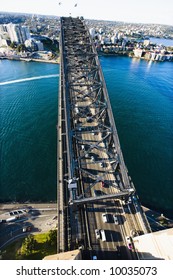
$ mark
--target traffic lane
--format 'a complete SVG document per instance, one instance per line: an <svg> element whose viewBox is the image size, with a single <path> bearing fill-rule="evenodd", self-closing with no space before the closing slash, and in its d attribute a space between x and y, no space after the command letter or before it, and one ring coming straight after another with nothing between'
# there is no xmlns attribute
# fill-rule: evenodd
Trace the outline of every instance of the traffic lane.
<svg viewBox="0 0 173 280"><path fill-rule="evenodd" d="M124 224L125 220L124 216L122 214L122 209L119 208L120 204L119 201L112 200L114 201L111 202L115 204L114 209L113 207L109 210L113 210L114 212L112 212L111 215L113 215L113 213L115 213L115 210L116 209L116 213L115 215L118 217L118 225L116 225L116 228L118 232L119 240L117 240L118 242L118 246L120 246L120 251L122 247L127 249L123 249L124 251L123 255L125 259L132 259L134 258L129 250L127 246L128 245L126 239L127 234L126 229L123 224ZM108 213L108 209L107 207L107 211Z"/></svg>
<svg viewBox="0 0 173 280"><path fill-rule="evenodd" d="M14 236L18 235L18 234L22 233L22 228L20 224L16 225L11 223L12 224L8 224L4 223L4 224L0 226L0 248L2 247L4 243L5 243Z"/></svg>
<svg viewBox="0 0 173 280"><path fill-rule="evenodd" d="M118 218L121 223L119 224L123 225L126 221L127 222L123 212L122 206L120 210L120 206L121 206L119 202L119 205L119 207L118 207L117 206L118 204L115 203L115 201L104 201L102 202L104 205L104 209L106 206L106 212L109 213L107 212L111 213L111 211L113 216L113 213L117 213ZM124 251L123 257L127 258L128 259L133 259L133 257L129 251L129 249L127 248L126 239L127 233L129 230L123 230L123 232L119 227L119 233L121 237L121 234L123 238L121 238L122 243L120 245L120 249L122 246L127 249ZM111 188L106 188L106 193L112 192L117 191ZM111 251L111 249L113 249L114 246L110 247L109 245L106 247L109 247L109 251ZM109 226L111 230L113 228ZM118 208L118 209L119 210L115 209ZM106 248L103 249L106 250ZM128 227L129 229L129 226Z"/></svg>
<svg viewBox="0 0 173 280"><path fill-rule="evenodd" d="M132 214L135 214L136 213L131 211L131 207L128 205L122 205L121 200L117 201L117 205L119 205L118 210L121 214L119 216L119 221L121 224L121 225L125 224L124 227L124 244L126 244L126 236L127 236L131 235L131 231L134 230L138 232L141 232L139 222L137 218ZM111 187L110 191L113 192L113 188ZM123 208L124 206L126 210L124 213ZM126 216L127 212L129 214L127 218Z"/></svg>
<svg viewBox="0 0 173 280"><path fill-rule="evenodd" d="M108 243L107 242L103 242L101 239L101 238L98 239L99 243L100 251L99 255L99 259L106 259L105 251L104 247L105 248L106 245L106 250L109 251L110 249L110 247ZM95 213L94 211L96 221L96 225L97 227L95 228L100 230L103 229L103 224L101 214L102 211L103 213L103 208L102 210L101 206L98 212L97 209L95 209Z"/></svg>
<svg viewBox="0 0 173 280"><path fill-rule="evenodd" d="M54 203L36 203L31 204L27 203L25 204L21 203L17 203L13 204L14 203L9 204L3 203L5 204L0 204L0 215L3 214L8 211L10 212L11 211L17 211L21 209L26 209L24 210L28 211L32 209L38 210L43 209L47 210L52 209L58 208L56 207L58 206Z"/></svg>
<svg viewBox="0 0 173 280"><path fill-rule="evenodd" d="M90 169L90 173L91 172L95 175L99 175L104 178L103 180L103 182L105 178L103 177L109 177L108 172L108 168L109 164L108 163L107 168L103 168L102 165L101 167L97 161L96 162L94 157L94 160L88 159L87 158L86 163ZM108 159L108 157L107 153L102 151L98 151L97 156L98 157L103 159L104 158ZM100 219L100 215L96 214L96 219L98 224L98 228L104 228ZM108 240L110 237L110 239L112 243L112 247L114 247L114 245L113 241L114 241L112 233L109 235L108 233ZM109 244L105 241L106 247L105 249L104 247L104 251L108 250L109 251L112 249ZM110 180L111 178L111 181L115 181L115 177L114 176L110 176L112 177L108 179ZM109 193L110 189L108 187L108 190L104 191L107 193ZM86 139L88 135L85 134L84 138ZM89 138L92 140L93 137L89 135ZM111 230L111 226L109 224L109 230ZM103 144L100 146L104 147L104 143L100 143ZM103 248L102 242L101 242L101 247ZM98 138L100 137L95 137L95 139ZM125 240L125 235L124 238ZM96 158L96 155L95 156ZM99 189L100 191L100 188ZM124 220L123 221L124 223Z"/></svg>
<svg viewBox="0 0 173 280"><path fill-rule="evenodd" d="M119 226L114 224L113 220L109 219L109 222L107 223L103 223L102 218L102 214L106 212L107 213L112 216L112 215L116 213L115 210L115 208L111 209L109 205L110 210L107 207L105 211L105 205L101 205L99 208L97 204L97 212L99 213L99 217L96 219L100 221L99 227L97 228L102 229L106 230L105 231L106 237L106 241L104 241L104 242L100 240L100 242L102 250L107 252L108 250L110 253L110 254L112 260L112 256L115 257L115 253L117 250L117 246L119 249L117 257L120 253L123 239L122 238ZM108 257L107 254L109 253L104 253L104 257ZM111 256L111 252L113 252L113 256L112 254ZM115 205L112 202L113 206Z"/></svg>

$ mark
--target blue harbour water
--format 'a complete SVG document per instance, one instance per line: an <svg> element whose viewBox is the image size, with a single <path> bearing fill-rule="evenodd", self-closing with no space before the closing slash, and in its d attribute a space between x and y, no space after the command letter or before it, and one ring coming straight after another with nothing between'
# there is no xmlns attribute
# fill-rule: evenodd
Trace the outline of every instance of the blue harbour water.
<svg viewBox="0 0 173 280"><path fill-rule="evenodd" d="M169 46L173 46L173 39L167 39L161 38L151 37L150 40L150 42L158 45L163 45L167 47Z"/></svg>
<svg viewBox="0 0 173 280"><path fill-rule="evenodd" d="M124 57L107 56L100 59L110 98L125 162L137 190L139 196L143 204L173 217L173 123L173 63L169 62L158 63ZM1 169L0 202L7 201L56 201L56 131L57 117L58 83L59 65L42 63L0 60L0 93L1 119L0 123L1 129Z"/></svg>
<svg viewBox="0 0 173 280"><path fill-rule="evenodd" d="M152 62L124 57L102 57L101 62L113 111L125 162L141 200L143 204L173 217L173 81L172 77L173 71L173 63L166 62L164 63Z"/></svg>
<svg viewBox="0 0 173 280"><path fill-rule="evenodd" d="M59 66L52 64L1 60L0 63L0 93L1 119L0 123L1 129L1 169L0 201L47 201L56 200L56 135L58 88L58 78Z"/></svg>

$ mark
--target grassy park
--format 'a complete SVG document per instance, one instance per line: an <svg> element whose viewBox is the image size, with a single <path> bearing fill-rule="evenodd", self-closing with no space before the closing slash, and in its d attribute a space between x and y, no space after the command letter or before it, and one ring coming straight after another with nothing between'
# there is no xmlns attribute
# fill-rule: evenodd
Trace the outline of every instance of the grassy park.
<svg viewBox="0 0 173 280"><path fill-rule="evenodd" d="M57 239L57 231L55 230L50 230L49 232L45 233L30 235L24 238L21 238L7 246L4 250L1 251L1 259L6 260L42 260L45 256L55 254L57 253L57 247L56 249Z"/></svg>

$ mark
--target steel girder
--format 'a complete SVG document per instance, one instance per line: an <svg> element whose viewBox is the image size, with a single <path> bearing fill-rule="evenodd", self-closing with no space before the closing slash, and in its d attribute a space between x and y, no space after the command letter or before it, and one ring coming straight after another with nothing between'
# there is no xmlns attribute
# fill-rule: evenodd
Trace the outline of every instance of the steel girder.
<svg viewBox="0 0 173 280"><path fill-rule="evenodd" d="M79 174L83 181L77 184L83 184L87 177L94 181L85 188L86 193L99 181L105 181L106 176L111 172L114 176L115 182L117 173L121 180L121 184L116 184L117 191L126 191L132 187L128 177L127 170L125 166L121 150L115 125L105 83L96 51L87 29L84 24L80 19L66 18L62 18L62 25L63 47L64 72L65 78L66 104L67 116L66 120L68 128L68 144L69 170L69 179ZM96 168L100 163L109 164L109 166L102 176L97 176L94 172L90 170L90 166L95 164ZM104 156L93 162L90 161L91 155L96 150ZM99 135L99 137L92 138L95 135ZM81 150L83 145L84 151Z"/></svg>

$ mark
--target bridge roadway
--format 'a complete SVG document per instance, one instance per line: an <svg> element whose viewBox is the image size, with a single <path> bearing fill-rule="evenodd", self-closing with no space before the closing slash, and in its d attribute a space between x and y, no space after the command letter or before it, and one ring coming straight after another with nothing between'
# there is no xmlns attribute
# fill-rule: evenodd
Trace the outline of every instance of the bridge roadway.
<svg viewBox="0 0 173 280"><path fill-rule="evenodd" d="M96 51L91 38L83 20L69 17L70 18L61 18L61 38L60 42L61 52L60 75L60 87L58 111L58 123L57 127L58 141L57 173L58 221L58 252L61 252L74 249L82 245L84 258L92 258L93 255L97 255L98 259L137 259L137 253L132 241L132 249L129 250L128 245L127 236L133 236L150 232L150 227L145 215L142 210L139 199L124 162L122 153L108 95L103 75ZM105 229L106 241L96 237L95 229ZM102 215L106 213L108 218L108 222L104 223ZM117 216L118 224L114 224L113 215Z"/></svg>

